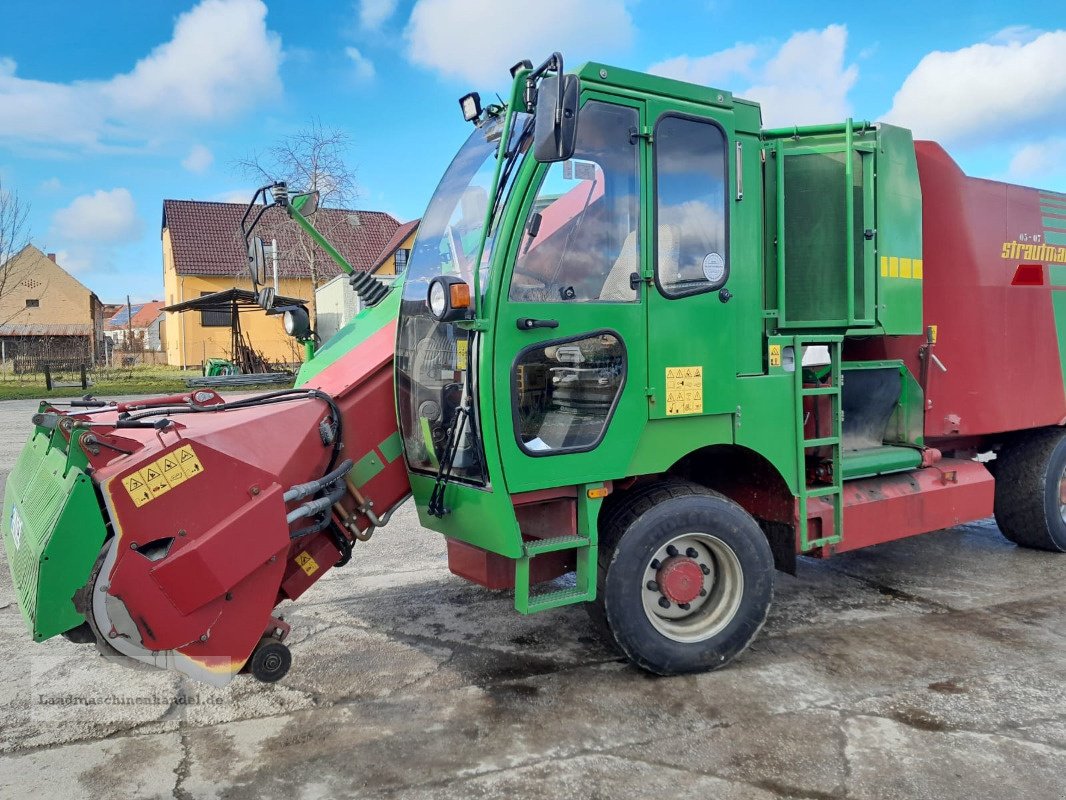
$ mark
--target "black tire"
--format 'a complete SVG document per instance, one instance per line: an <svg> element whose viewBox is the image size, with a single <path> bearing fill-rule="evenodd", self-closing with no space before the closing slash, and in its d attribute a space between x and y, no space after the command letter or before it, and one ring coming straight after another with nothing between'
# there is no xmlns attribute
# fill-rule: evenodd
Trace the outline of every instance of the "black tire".
<svg viewBox="0 0 1066 800"><path fill-rule="evenodd" d="M774 565L771 550L763 532L751 516L728 498L698 485L676 478L643 485L607 503L601 514L597 600L588 606L591 618L601 634L635 665L654 674L670 675L714 670L727 664L748 646L765 622L773 595ZM652 612L645 612L646 578L658 577L658 573L648 573L650 561L670 542L688 535L702 536L725 547L720 551L734 569L739 566L742 579L728 604L733 610L722 618L720 629L697 641L679 641L661 630L662 620L652 621ZM717 590L712 588L707 611ZM692 618L704 611L691 611Z"/></svg>
<svg viewBox="0 0 1066 800"><path fill-rule="evenodd" d="M260 642L253 653L248 666L248 670L257 680L267 683L276 682L286 675L291 665L292 659L290 649L283 643L270 637L265 637Z"/></svg>
<svg viewBox="0 0 1066 800"><path fill-rule="evenodd" d="M1066 431L1056 428L1033 431L1022 435L1002 448L996 457L994 513L997 524L1006 538L1022 547L1054 552L1066 552L1066 526L1061 509L1060 482L1066 470Z"/></svg>

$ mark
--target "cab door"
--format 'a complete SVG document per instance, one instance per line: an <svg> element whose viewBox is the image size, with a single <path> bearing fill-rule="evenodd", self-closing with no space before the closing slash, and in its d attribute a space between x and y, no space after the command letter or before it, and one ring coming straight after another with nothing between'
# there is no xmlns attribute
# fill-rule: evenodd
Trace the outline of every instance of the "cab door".
<svg viewBox="0 0 1066 800"><path fill-rule="evenodd" d="M538 165L521 208L521 234L514 238L500 289L495 329L494 386L498 439L508 491L514 492L624 476L647 418L644 285L646 234L642 213L646 142L638 134L643 123L643 105L603 95L590 97L582 107L575 153L569 161Z"/></svg>
<svg viewBox="0 0 1066 800"><path fill-rule="evenodd" d="M649 417L656 419L735 412L737 363L735 307L730 286L730 212L734 144L729 110L649 100L648 111L652 129L650 160L652 197L650 205L654 282L649 288L647 303L649 339L648 349Z"/></svg>

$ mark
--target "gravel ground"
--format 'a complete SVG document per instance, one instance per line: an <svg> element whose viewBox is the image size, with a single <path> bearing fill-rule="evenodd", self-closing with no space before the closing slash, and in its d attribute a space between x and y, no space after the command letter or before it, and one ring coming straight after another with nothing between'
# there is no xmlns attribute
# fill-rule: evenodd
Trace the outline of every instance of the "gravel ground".
<svg viewBox="0 0 1066 800"><path fill-rule="evenodd" d="M597 640L582 608L570 607L524 618L513 611L511 596L469 585L448 573L442 538L420 528L412 508L406 508L343 568L329 574L300 601L283 609L292 625L293 669L281 684L263 685L242 677L222 690L199 686L174 675L126 669L100 659L91 647L57 640L34 645L24 627L6 568L0 579L0 797L71 798L576 798L702 796L716 798L1066 798L1066 558L1021 550L1003 540L991 519L818 562L802 558L798 576L778 575L775 607L759 639L732 667L716 673L672 679L652 678L629 667ZM5 477L29 430L33 402L0 402L0 476Z"/></svg>

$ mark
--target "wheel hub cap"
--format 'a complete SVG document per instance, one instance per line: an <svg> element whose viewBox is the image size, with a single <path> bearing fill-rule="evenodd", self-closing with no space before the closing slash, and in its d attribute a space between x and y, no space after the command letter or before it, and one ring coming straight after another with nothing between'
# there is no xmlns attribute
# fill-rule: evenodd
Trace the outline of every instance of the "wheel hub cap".
<svg viewBox="0 0 1066 800"><path fill-rule="evenodd" d="M704 575L698 564L695 560L685 557L679 556L666 559L657 573L657 581L664 596L671 601L678 604L689 603L696 599L703 587Z"/></svg>

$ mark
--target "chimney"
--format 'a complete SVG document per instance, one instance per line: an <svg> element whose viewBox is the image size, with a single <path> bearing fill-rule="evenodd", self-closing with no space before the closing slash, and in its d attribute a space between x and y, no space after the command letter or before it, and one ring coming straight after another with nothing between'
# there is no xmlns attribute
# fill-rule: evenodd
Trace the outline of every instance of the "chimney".
<svg viewBox="0 0 1066 800"><path fill-rule="evenodd" d="M54 253L47 253L47 257L54 263L56 262L56 254Z"/></svg>

